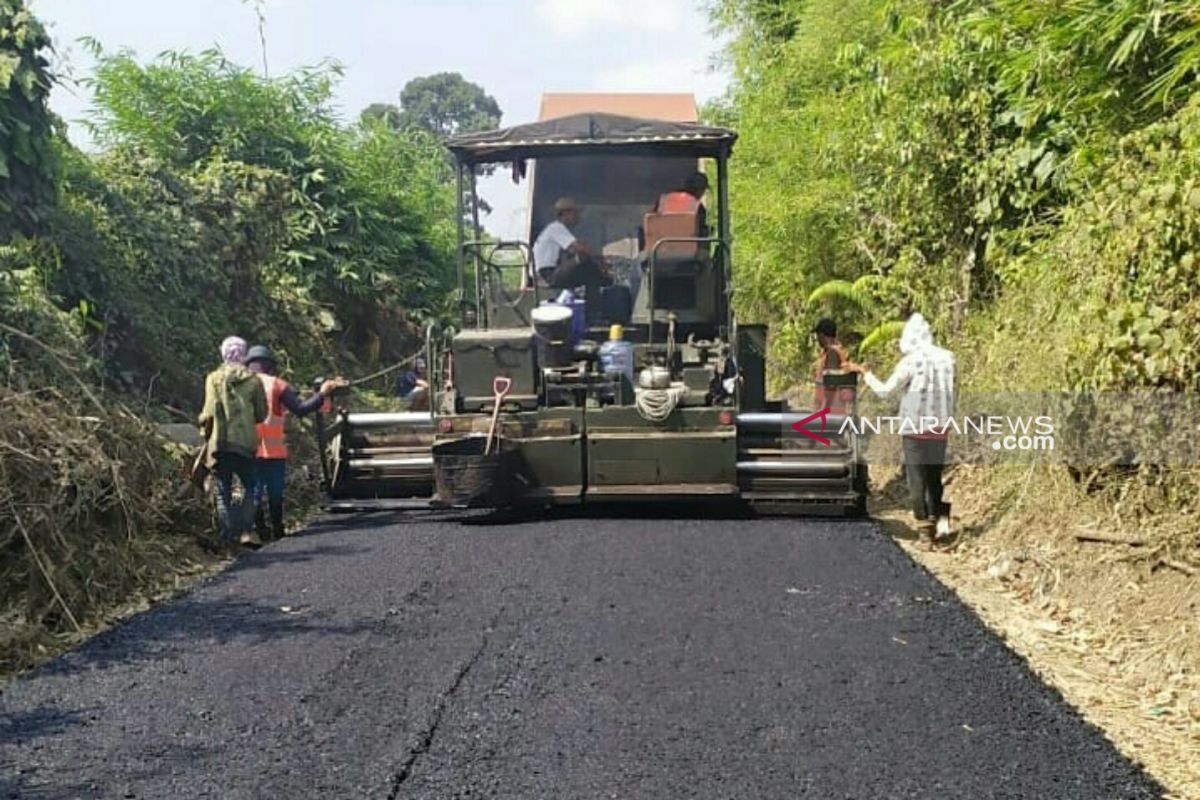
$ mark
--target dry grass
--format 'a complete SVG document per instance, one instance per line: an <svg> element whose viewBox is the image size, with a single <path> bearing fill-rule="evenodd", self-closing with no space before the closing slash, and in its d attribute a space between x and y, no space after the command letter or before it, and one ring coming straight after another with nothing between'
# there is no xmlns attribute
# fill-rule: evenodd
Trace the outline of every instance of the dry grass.
<svg viewBox="0 0 1200 800"><path fill-rule="evenodd" d="M0 597L0 675L19 671L105 624L114 609L134 598L148 598L176 588L187 576L210 570L217 561L201 547L202 534L208 529L210 516L202 497L187 487L179 472L188 454L157 437L155 430L119 406L108 412L91 398L81 403L51 388L22 392L0 388L0 402L6 411L0 418Z"/></svg>
<svg viewBox="0 0 1200 800"><path fill-rule="evenodd" d="M192 454L188 448L162 439L155 428L116 404L110 412L92 398L73 399L51 388L21 392L0 388L0 402L5 409L0 425L0 683L47 660L117 622L175 594L230 563L229 557L216 554L212 510L207 498L184 478ZM293 425L294 466L289 473L289 528L301 526L314 511L321 490L315 443L308 431Z"/></svg>
<svg viewBox="0 0 1200 800"><path fill-rule="evenodd" d="M1038 673L1133 759L1144 765L1177 798L1200 798L1200 582L1194 523L1188 512L1143 514L1136 498L1124 498L1126 513L1107 499L1086 497L1064 470L1047 467L991 469L959 467L950 474L949 489L960 537L952 550L930 550L917 544L897 486L878 500L874 513L913 556L949 586Z"/></svg>

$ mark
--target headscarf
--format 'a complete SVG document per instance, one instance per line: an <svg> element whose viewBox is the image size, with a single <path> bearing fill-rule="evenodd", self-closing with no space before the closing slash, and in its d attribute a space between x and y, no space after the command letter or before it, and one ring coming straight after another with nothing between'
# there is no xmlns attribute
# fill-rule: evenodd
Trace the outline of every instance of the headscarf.
<svg viewBox="0 0 1200 800"><path fill-rule="evenodd" d="M220 350L223 362L227 364L242 364L245 360L247 349L247 342L239 336L229 336L221 343Z"/></svg>

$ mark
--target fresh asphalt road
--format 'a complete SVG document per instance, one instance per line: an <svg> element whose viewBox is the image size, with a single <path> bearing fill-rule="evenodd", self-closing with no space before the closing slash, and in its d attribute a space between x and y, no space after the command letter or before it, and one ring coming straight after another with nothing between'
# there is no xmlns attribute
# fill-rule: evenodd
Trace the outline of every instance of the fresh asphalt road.
<svg viewBox="0 0 1200 800"><path fill-rule="evenodd" d="M1162 791L1044 686L950 594L870 524L789 520L564 518L497 523L433 516L336 517L252 555L183 597L139 615L0 694L0 798L810 798L1032 798L1036 800L1159 797Z"/></svg>

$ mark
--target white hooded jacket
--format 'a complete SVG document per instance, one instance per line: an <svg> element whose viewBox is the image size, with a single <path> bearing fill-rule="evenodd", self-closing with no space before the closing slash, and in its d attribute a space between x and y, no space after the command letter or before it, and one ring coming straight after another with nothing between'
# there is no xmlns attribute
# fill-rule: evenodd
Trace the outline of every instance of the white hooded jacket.
<svg viewBox="0 0 1200 800"><path fill-rule="evenodd" d="M917 313L908 318L902 332L899 345L903 357L887 381L882 381L868 371L864 376L865 382L879 397L888 397L901 388L906 391L900 401L901 433L907 435L938 433L944 431L954 408L955 361L954 354L934 344L929 324L921 314Z"/></svg>

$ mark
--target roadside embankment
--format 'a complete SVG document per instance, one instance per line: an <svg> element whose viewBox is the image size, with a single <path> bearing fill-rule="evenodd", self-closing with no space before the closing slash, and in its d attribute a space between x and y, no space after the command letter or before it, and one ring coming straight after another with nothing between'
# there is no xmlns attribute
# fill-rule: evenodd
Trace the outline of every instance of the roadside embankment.
<svg viewBox="0 0 1200 800"><path fill-rule="evenodd" d="M122 619L174 594L226 566L230 559L212 550L212 512L206 494L189 483L184 474L194 450L180 441L189 426L157 426L148 423L120 404L108 405L72 398L52 388L19 392L0 387L0 401L6 412L0 419L0 621L0 682L47 660ZM289 503L293 525L303 519L316 502L316 473L306 465L316 454L308 436L295 436Z"/></svg>
<svg viewBox="0 0 1200 800"><path fill-rule="evenodd" d="M191 491L182 475L188 448L171 442L125 408L74 399L50 387L21 393L0 388L5 414L0 417L0 551L4 554L0 575L0 677L28 668L102 627L131 604L140 605L216 567L219 561L200 546L210 518L199 492Z"/></svg>

